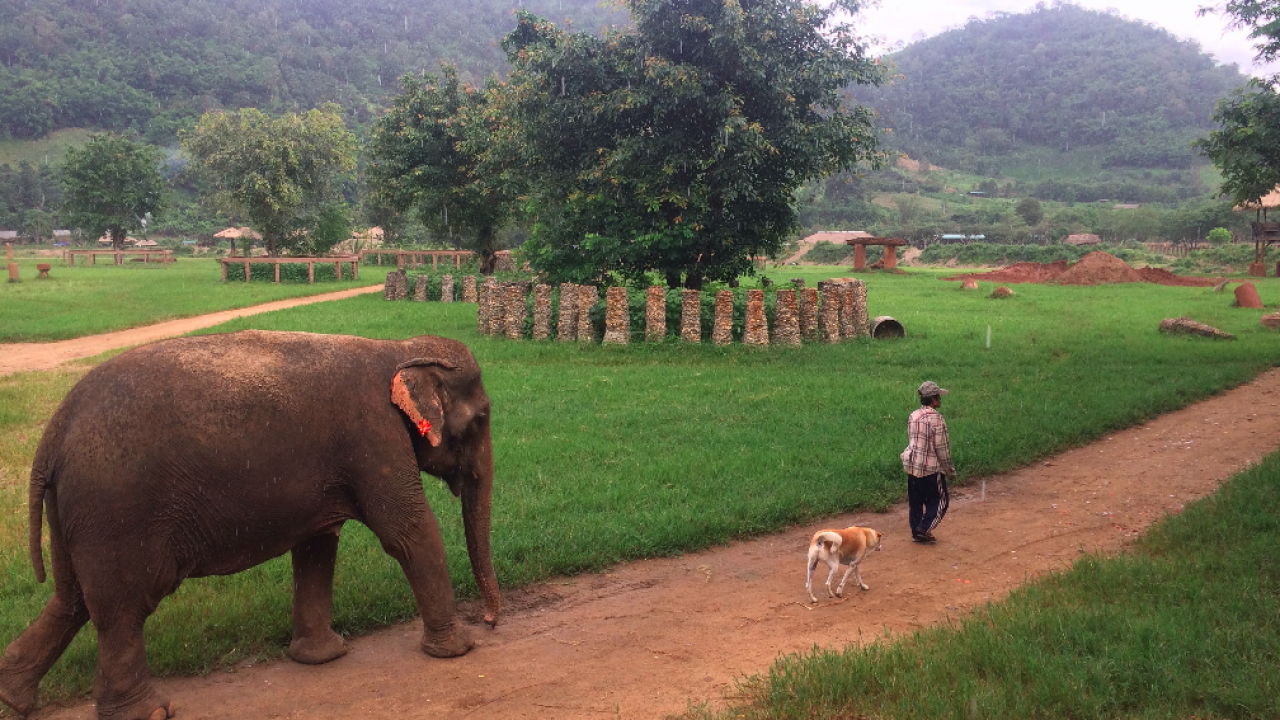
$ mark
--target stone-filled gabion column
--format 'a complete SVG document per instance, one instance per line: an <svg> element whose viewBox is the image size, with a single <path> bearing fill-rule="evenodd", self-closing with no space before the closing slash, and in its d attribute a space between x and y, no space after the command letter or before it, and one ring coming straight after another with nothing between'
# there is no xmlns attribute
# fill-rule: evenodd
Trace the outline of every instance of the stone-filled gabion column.
<svg viewBox="0 0 1280 720"><path fill-rule="evenodd" d="M579 292L577 286L571 283L562 283L560 287L559 310L557 326L558 340L562 342L572 342L577 340L578 318L578 299Z"/></svg>
<svg viewBox="0 0 1280 720"><path fill-rule="evenodd" d="M413 300L416 302L426 302L429 279L427 275L416 275L414 283Z"/></svg>
<svg viewBox="0 0 1280 720"><path fill-rule="evenodd" d="M666 304L665 300L666 288L662 286L650 286L646 292L646 341L652 343L662 342L665 338L666 332Z"/></svg>
<svg viewBox="0 0 1280 720"><path fill-rule="evenodd" d="M507 283L505 309L506 313L505 332L509 339L518 340L523 338L524 323L527 313L525 298L527 291L526 283L518 282Z"/></svg>
<svg viewBox="0 0 1280 720"><path fill-rule="evenodd" d="M775 320L772 339L773 345L798 346L802 344L799 316L797 306L797 290L778 290L775 299Z"/></svg>
<svg viewBox="0 0 1280 720"><path fill-rule="evenodd" d="M544 284L537 284L534 289L534 318L532 334L532 340L545 340L550 336L551 306L550 300L551 290L550 285Z"/></svg>
<svg viewBox="0 0 1280 720"><path fill-rule="evenodd" d="M384 299L389 300L406 300L408 297L408 283L407 276L403 270L388 272L384 288Z"/></svg>
<svg viewBox="0 0 1280 720"><path fill-rule="evenodd" d="M801 333L805 340L814 341L820 340L818 317L819 293L818 288L806 288L801 292L804 300L802 304L798 302L799 308L799 321Z"/></svg>
<svg viewBox="0 0 1280 720"><path fill-rule="evenodd" d="M712 340L715 345L724 345L731 344L732 340L733 305L733 293L728 290L722 290L717 293L716 297Z"/></svg>
<svg viewBox="0 0 1280 720"><path fill-rule="evenodd" d="M452 274L447 274L442 276L441 281L441 302L454 302L454 279Z"/></svg>
<svg viewBox="0 0 1280 720"><path fill-rule="evenodd" d="M585 343L595 342L595 330L590 318L590 311L598 301L599 296L598 287L591 285L580 285L578 289L578 314L577 341Z"/></svg>
<svg viewBox="0 0 1280 720"><path fill-rule="evenodd" d="M764 308L764 291L759 289L747 290L747 304L743 342L748 345L765 346L769 345L769 334L766 315Z"/></svg>
<svg viewBox="0 0 1280 720"><path fill-rule="evenodd" d="M488 282L478 288L477 297L477 332L484 335L489 334L489 318L492 289Z"/></svg>
<svg viewBox="0 0 1280 720"><path fill-rule="evenodd" d="M462 283L462 302L467 303L473 303L477 302L477 285L475 276L463 276Z"/></svg>
<svg viewBox="0 0 1280 720"><path fill-rule="evenodd" d="M852 284L841 284L840 308L839 312L840 320L840 329L842 341L856 337L856 329L854 317L853 292Z"/></svg>
<svg viewBox="0 0 1280 720"><path fill-rule="evenodd" d="M820 316L822 336L822 340L829 344L836 344L840 342L840 324L839 319L840 293L838 284L824 281L820 283L821 293L821 303Z"/></svg>
<svg viewBox="0 0 1280 720"><path fill-rule="evenodd" d="M507 304L506 285L491 278L485 285L491 284L489 306L489 335L498 336L504 334L506 325L506 308Z"/></svg>
<svg viewBox="0 0 1280 720"><path fill-rule="evenodd" d="M606 329L602 343L611 344L629 344L630 334L629 300L626 287L609 287L606 292Z"/></svg>
<svg viewBox="0 0 1280 720"><path fill-rule="evenodd" d="M853 302L853 320L856 337L870 337L870 326L867 305L867 290L865 284L859 280L854 283L852 288Z"/></svg>
<svg viewBox="0 0 1280 720"><path fill-rule="evenodd" d="M701 343L701 290L685 289L682 293L681 337L684 342Z"/></svg>

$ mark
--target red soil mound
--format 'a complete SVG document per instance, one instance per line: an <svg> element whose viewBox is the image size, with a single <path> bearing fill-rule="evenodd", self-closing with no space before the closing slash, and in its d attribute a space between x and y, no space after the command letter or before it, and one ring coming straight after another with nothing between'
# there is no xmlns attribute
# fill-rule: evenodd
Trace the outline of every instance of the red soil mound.
<svg viewBox="0 0 1280 720"><path fill-rule="evenodd" d="M1050 283L1085 286L1112 283L1126 283L1143 282L1169 286L1200 287L1214 286L1215 281L1211 279L1178 276L1166 270L1147 267L1135 269L1115 256L1100 251L1088 254L1075 264L1069 265L1065 260L1046 264L1031 262L1021 262L987 273L966 274L943 278L948 281L963 280L967 278L1000 283Z"/></svg>

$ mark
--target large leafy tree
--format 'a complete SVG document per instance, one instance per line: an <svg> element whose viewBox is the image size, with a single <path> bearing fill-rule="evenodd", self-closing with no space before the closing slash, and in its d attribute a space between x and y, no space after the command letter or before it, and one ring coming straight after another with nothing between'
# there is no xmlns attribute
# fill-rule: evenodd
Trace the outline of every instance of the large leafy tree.
<svg viewBox="0 0 1280 720"><path fill-rule="evenodd" d="M510 174L503 172L503 148L494 139L506 123L501 105L505 85L492 80L480 89L461 82L454 67L445 65L441 75L406 76L401 80L403 89L373 130L369 146L372 161L368 176L376 202L402 212L415 209L425 227L440 235L449 235L457 245L477 251L481 259L481 272L492 273L499 247L498 229L511 220L518 199Z"/></svg>
<svg viewBox="0 0 1280 720"><path fill-rule="evenodd" d="M517 27L502 43L512 64L510 113L514 121L507 154L521 156L533 226L524 250L532 264L555 280L588 280L613 271L633 278L656 270L671 283L698 289L704 280L728 280L752 271L751 255L776 253L798 225L793 195L805 182L881 159L871 112L846 101L850 84L879 82L882 72L848 24L837 21L840 11L857 12L859 0L839 0L824 7L804 0L625 0L633 25L598 36L564 31L536 16L520 12Z"/></svg>
<svg viewBox="0 0 1280 720"><path fill-rule="evenodd" d="M156 148L118 136L101 134L92 136L82 147L68 149L62 170L63 199L62 214L69 223L95 236L109 234L114 249L121 249L128 232L141 230L147 216L158 214L164 208L167 186L159 168L163 154Z"/></svg>
<svg viewBox="0 0 1280 720"><path fill-rule="evenodd" d="M346 128L337 105L330 103L318 109L272 118L256 109L206 113L192 131L180 133L183 147L205 168L227 204L248 218L250 224L261 233L269 254L276 257L281 249L306 249L314 246L311 235L321 229L339 199L340 179L355 166L355 138Z"/></svg>

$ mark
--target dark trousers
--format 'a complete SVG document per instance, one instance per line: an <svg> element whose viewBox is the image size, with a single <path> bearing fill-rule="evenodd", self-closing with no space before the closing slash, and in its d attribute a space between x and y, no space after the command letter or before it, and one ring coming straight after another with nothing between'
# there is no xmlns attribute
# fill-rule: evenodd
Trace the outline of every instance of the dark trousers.
<svg viewBox="0 0 1280 720"><path fill-rule="evenodd" d="M932 531L945 515L949 504L949 495L946 484L945 476L940 473L935 473L924 477L908 476L909 521L913 535Z"/></svg>

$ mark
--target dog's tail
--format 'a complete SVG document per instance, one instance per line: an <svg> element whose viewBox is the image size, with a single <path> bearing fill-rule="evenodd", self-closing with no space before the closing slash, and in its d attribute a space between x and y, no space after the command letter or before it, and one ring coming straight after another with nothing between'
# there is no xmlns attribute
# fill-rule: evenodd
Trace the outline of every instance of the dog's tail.
<svg viewBox="0 0 1280 720"><path fill-rule="evenodd" d="M810 548L820 546L823 553L827 555L831 554L833 550L838 549L842 542L842 538L838 533L831 531L820 531L814 535Z"/></svg>

